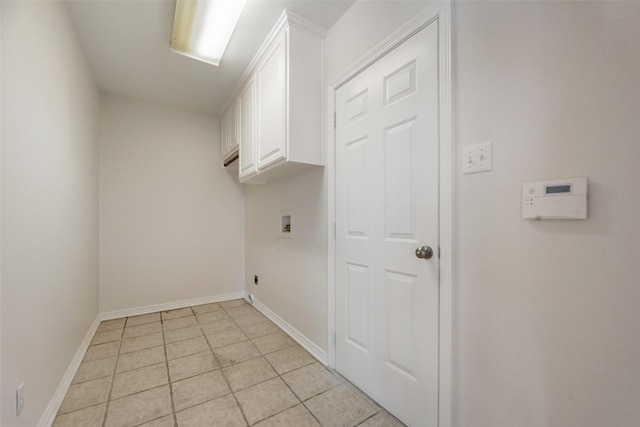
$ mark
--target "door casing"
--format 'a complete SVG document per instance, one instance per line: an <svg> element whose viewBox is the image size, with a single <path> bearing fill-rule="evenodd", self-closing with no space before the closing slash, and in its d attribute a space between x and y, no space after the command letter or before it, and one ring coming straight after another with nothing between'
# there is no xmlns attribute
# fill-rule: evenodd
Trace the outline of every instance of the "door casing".
<svg viewBox="0 0 640 427"><path fill-rule="evenodd" d="M336 355L335 335L336 331L336 242L335 233L336 211L335 126L335 94L337 89L433 21L438 20L439 36L439 100L440 112L439 169L439 230L440 240L437 252L440 258L439 326L438 413L438 427L448 427L452 426L452 307L453 273L453 177L454 167L452 125L451 62L451 21L450 14L451 6L448 1L434 1L418 14L344 71L341 76L329 83L327 97L327 147L326 164L328 175L328 316L328 365L335 369Z"/></svg>

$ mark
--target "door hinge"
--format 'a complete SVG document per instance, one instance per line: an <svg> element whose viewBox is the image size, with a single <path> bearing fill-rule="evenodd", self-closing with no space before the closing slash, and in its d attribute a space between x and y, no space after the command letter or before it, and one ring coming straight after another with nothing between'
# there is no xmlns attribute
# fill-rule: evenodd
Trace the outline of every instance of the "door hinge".
<svg viewBox="0 0 640 427"><path fill-rule="evenodd" d="M336 127L336 114L334 111L333 118L333 124L335 130Z"/></svg>
<svg viewBox="0 0 640 427"><path fill-rule="evenodd" d="M333 237L335 238L337 235L336 228L336 224L334 221L332 227Z"/></svg>
<svg viewBox="0 0 640 427"><path fill-rule="evenodd" d="M438 247L438 259L440 259L441 255L441 251L439 245Z"/></svg>
<svg viewBox="0 0 640 427"><path fill-rule="evenodd" d="M336 332L334 329L332 339L334 347L337 343L336 334Z"/></svg>

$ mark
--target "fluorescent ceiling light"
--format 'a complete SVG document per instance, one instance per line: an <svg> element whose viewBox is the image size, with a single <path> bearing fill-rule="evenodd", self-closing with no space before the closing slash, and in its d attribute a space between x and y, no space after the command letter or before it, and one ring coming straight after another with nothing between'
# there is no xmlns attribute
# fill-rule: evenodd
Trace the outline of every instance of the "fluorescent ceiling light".
<svg viewBox="0 0 640 427"><path fill-rule="evenodd" d="M239 19L247 0L176 0L176 6L171 44L172 51L218 66Z"/></svg>

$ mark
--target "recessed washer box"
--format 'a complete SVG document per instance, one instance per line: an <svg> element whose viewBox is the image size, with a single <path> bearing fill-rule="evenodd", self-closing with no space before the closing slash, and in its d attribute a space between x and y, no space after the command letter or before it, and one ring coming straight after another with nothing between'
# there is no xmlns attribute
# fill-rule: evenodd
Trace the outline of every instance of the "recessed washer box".
<svg viewBox="0 0 640 427"><path fill-rule="evenodd" d="M572 178L567 179L526 183L522 184L522 219L587 219L587 201L588 185L587 178Z"/></svg>

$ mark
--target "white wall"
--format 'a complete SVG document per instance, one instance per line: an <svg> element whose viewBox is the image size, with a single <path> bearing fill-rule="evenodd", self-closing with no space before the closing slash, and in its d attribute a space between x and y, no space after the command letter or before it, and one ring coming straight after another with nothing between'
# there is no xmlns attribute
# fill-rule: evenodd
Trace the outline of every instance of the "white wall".
<svg viewBox="0 0 640 427"><path fill-rule="evenodd" d="M246 289L261 302L326 352L327 348L327 234L326 230L327 216L324 168L314 167L293 177L262 185L245 185L246 223ZM282 210L292 210L294 239L280 238ZM255 274L259 275L259 285L255 286L252 281Z"/></svg>
<svg viewBox="0 0 640 427"><path fill-rule="evenodd" d="M222 168L219 152L219 124L216 116L108 95L102 95L100 105L100 310L104 312L239 292L243 292L244 234L244 206L242 190L233 173Z"/></svg>
<svg viewBox="0 0 640 427"><path fill-rule="evenodd" d="M640 420L640 341L637 334L640 323L640 265L636 259L640 251L640 198L636 187L640 179L640 120L640 4L632 2L467 2L454 4L454 35L455 133L458 147L489 141L493 142L493 172L456 177L456 251L454 385L455 426L633 426ZM585 221L551 221L533 222L520 219L520 184L526 181L585 176L590 180L589 219Z"/></svg>
<svg viewBox="0 0 640 427"><path fill-rule="evenodd" d="M456 2L453 6L454 123L456 161L461 147L491 140L494 148L494 170L488 174L455 175L454 394L454 426L633 426L640 417L637 402L640 396L640 342L636 336L640 317L640 265L637 261L640 201L634 186L639 182L640 84L640 29L640 4L611 2ZM325 303L321 300L326 226L324 213L298 216L316 230L304 239L286 244L295 257L277 251L277 221L279 209L307 205L325 207L327 178L318 174L247 190L247 288L325 349L326 331L311 328L310 321L325 328ZM380 2L358 1L329 32L326 41L325 73L328 82L425 6L424 2ZM587 175L590 181L590 218L586 221L525 221L520 219L520 184L527 181ZM307 268L285 277L281 270L303 260ZM249 284L254 273L262 274L260 287ZM262 289L262 277L270 278ZM270 284L278 274L278 284Z"/></svg>
<svg viewBox="0 0 640 427"><path fill-rule="evenodd" d="M317 168L284 180L263 185L245 186L246 214L246 290L255 295L257 299L281 317L324 351L328 351L327 240L327 168ZM376 1L355 3L329 32L325 41L325 75L328 83L425 6L419 2L395 2ZM294 209L294 240L280 239L280 217L282 209ZM253 274L258 274L261 283L257 286L253 285Z"/></svg>
<svg viewBox="0 0 640 427"><path fill-rule="evenodd" d="M2 425L9 427L34 427L39 420L98 312L98 92L84 59L64 4L57 2L3 2L2 7L2 207L2 296ZM25 410L18 419L15 415L15 389L21 382L25 383Z"/></svg>

